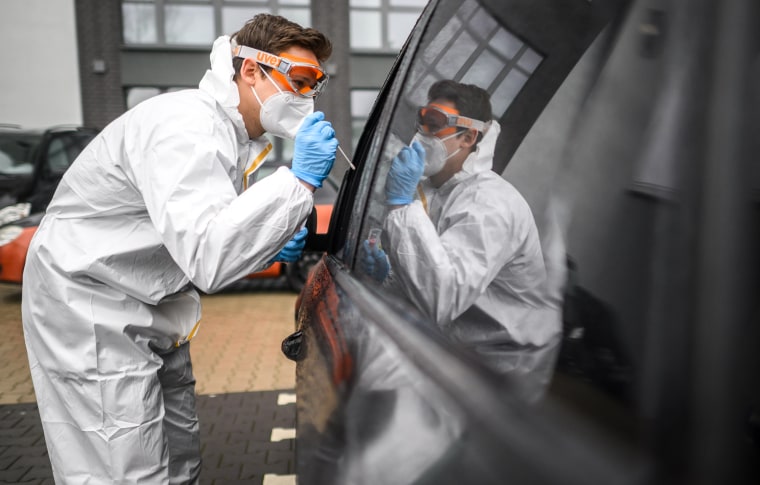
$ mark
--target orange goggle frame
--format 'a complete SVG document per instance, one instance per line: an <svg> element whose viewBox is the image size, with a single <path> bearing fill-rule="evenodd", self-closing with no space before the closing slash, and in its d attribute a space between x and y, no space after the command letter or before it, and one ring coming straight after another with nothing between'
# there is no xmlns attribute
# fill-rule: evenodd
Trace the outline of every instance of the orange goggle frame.
<svg viewBox="0 0 760 485"><path fill-rule="evenodd" d="M474 129L482 133L485 131L486 125L484 122L471 118L459 115L459 113L456 109L433 103L431 103L426 106L419 107L417 111L416 127L418 132L423 134L443 136L455 133L458 128Z"/></svg>
<svg viewBox="0 0 760 485"><path fill-rule="evenodd" d="M319 65L308 59L301 58L284 53L279 56L246 46L236 46L233 50L233 57L249 58L260 64L273 68L272 75L281 85L289 87L291 91L303 97L316 97L323 91L328 79L328 75Z"/></svg>

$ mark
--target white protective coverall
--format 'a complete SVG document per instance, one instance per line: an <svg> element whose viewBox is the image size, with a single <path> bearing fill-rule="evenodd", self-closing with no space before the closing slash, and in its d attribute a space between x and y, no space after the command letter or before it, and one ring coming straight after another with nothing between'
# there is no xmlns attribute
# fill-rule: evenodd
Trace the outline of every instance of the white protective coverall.
<svg viewBox="0 0 760 485"><path fill-rule="evenodd" d="M437 189L426 179L419 184L423 195L411 204L388 212L384 226L393 275L391 279L393 286L399 287L423 313L436 322L446 334L474 350L499 372L513 375L520 395L529 400L538 400L549 381L556 357L561 329L561 317L558 308L546 298L546 272L538 231L529 205L515 187L491 170L496 142L500 131L498 123L494 121L477 147L466 159L462 169Z"/></svg>
<svg viewBox="0 0 760 485"><path fill-rule="evenodd" d="M193 336L202 313L197 288L211 293L249 273L262 269L297 232L314 206L312 193L285 167L244 191L245 177L271 147L265 137L249 140L238 105L229 37L216 40L211 55L211 64L197 90L185 90L148 99L109 124L86 148L64 176L31 245L25 267L22 305L24 332L34 386L56 483L151 483L194 483L201 469L193 379L186 341Z"/></svg>

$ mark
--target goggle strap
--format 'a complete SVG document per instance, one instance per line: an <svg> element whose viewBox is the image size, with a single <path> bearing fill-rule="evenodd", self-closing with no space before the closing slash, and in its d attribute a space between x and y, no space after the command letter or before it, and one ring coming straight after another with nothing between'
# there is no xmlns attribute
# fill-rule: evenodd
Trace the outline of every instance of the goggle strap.
<svg viewBox="0 0 760 485"><path fill-rule="evenodd" d="M278 56L253 48L246 46L236 46L233 50L233 56L240 57L251 58L257 62L273 68L283 74L287 74L294 63L282 56ZM313 65L307 64L308 67L311 67L321 72L321 68L317 65Z"/></svg>
<svg viewBox="0 0 760 485"><path fill-rule="evenodd" d="M485 122L471 118L458 115L457 114L454 127L455 126L470 129L474 129L482 133L484 133L486 126Z"/></svg>
<svg viewBox="0 0 760 485"><path fill-rule="evenodd" d="M253 59L257 62L273 68L283 73L286 73L290 63L283 58L266 52L243 45L239 45L233 49L233 56ZM284 63L288 63L284 72L280 66Z"/></svg>
<svg viewBox="0 0 760 485"><path fill-rule="evenodd" d="M418 109L418 113L424 110L433 109L446 116L447 122L447 127L453 126L461 128L474 129L484 134L487 127L485 122L457 114L448 113L434 105L429 105L427 106L423 106Z"/></svg>

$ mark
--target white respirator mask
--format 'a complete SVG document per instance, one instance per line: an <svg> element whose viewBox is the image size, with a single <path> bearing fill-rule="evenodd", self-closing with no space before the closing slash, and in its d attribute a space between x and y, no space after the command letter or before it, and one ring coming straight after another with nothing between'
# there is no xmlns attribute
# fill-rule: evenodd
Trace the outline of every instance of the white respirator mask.
<svg viewBox="0 0 760 485"><path fill-rule="evenodd" d="M260 123L266 132L279 137L293 140L306 117L314 112L314 102L312 98L298 96L294 93L282 91L266 71L262 69L265 75L278 91L262 102L252 85L251 89L260 105Z"/></svg>
<svg viewBox="0 0 760 485"><path fill-rule="evenodd" d="M440 172L444 167L447 160L458 153L461 149L461 147L449 154L445 145L444 141L461 134L459 131L443 138L439 138L433 135L426 135L419 133L415 134L413 141L417 141L422 145L425 150L425 160L423 176L430 177Z"/></svg>

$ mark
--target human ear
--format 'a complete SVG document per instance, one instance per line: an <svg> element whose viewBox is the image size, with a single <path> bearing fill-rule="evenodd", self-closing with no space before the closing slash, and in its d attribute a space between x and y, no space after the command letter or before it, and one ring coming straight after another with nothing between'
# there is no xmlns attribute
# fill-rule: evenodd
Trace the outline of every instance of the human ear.
<svg viewBox="0 0 760 485"><path fill-rule="evenodd" d="M462 142L462 146L465 148L469 148L473 146L477 141L478 131L473 129L469 129L463 133Z"/></svg>
<svg viewBox="0 0 760 485"><path fill-rule="evenodd" d="M260 71L259 65L253 60L249 58L245 58L241 66L240 71L240 76L242 80L249 84L255 84L255 74Z"/></svg>

